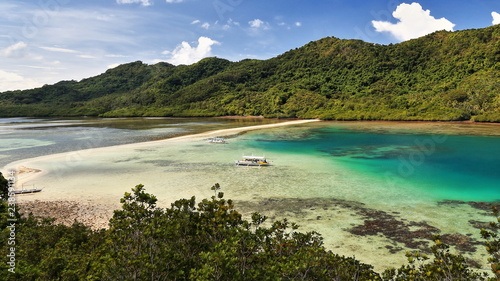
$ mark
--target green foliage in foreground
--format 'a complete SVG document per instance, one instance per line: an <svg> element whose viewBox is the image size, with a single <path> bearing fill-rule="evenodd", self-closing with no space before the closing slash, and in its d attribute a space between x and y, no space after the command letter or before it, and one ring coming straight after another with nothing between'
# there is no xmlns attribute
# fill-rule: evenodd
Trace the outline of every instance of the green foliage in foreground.
<svg viewBox="0 0 500 281"><path fill-rule="evenodd" d="M15 273L8 272L8 266L2 262L0 266L0 280L487 280L487 278L469 269L462 257L450 254L447 246L437 241L432 250L433 255L428 257L417 253L408 253L410 264L397 269L386 270L382 275L374 272L371 266L348 257L339 256L323 248L321 235L314 232L302 233L297 231L297 226L285 220L276 222L267 227L262 226L267 217L255 213L248 222L234 208L232 201L223 199L223 194L217 191L217 184L213 189L217 195L196 204L195 198L178 200L167 209L157 208L155 196L146 193L142 185L138 185L122 198L122 210L116 210L107 230L92 231L87 227L76 222L71 226L55 225L51 220L28 217L19 221L16 231L16 264ZM485 238L492 238L488 245L492 258L492 267L496 273L499 255L496 231L484 231ZM3 242L8 237L10 230L4 227L1 233ZM3 258L9 250L4 243L1 247Z"/></svg>
<svg viewBox="0 0 500 281"><path fill-rule="evenodd" d="M0 171L0 200L7 200L9 192L9 184L8 180L4 177L2 173Z"/></svg>
<svg viewBox="0 0 500 281"><path fill-rule="evenodd" d="M452 32L440 31L422 37L397 44L381 45L355 40L343 40L331 37L321 39L267 60L244 60L237 62L216 58L206 58L195 64L175 66L165 63L149 65L138 62L128 63L109 70L100 75L79 81L65 81L35 89L0 93L0 116L101 116L105 117L255 115L278 118L289 117L346 120L466 120L486 122L500 122L500 25L485 28Z"/></svg>

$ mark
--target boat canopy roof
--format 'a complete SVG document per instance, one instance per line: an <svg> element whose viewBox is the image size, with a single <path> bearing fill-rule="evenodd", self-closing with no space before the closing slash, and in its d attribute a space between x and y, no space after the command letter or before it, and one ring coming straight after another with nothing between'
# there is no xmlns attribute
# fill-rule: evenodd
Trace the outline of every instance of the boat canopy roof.
<svg viewBox="0 0 500 281"><path fill-rule="evenodd" d="M263 156L257 156L251 155L253 156L242 156L242 158L247 159L255 159L264 160L267 158Z"/></svg>

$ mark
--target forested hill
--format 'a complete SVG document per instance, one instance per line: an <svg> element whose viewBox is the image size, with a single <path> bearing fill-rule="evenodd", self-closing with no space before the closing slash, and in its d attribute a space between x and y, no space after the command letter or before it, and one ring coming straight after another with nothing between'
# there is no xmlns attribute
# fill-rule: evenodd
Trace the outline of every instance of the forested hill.
<svg viewBox="0 0 500 281"><path fill-rule="evenodd" d="M416 39L397 44L383 45L368 43L358 40L343 40L331 37L318 40L268 60L246 60L235 62L217 58L208 58L189 66L175 66L165 63L151 65L135 62L113 68L100 75L80 81L65 81L31 90L5 92L0 94L0 116L77 116L87 115L111 117L116 116L205 116L228 115L262 115L268 117L290 117L353 120L466 120L500 122L500 24L489 28L451 32L441 31Z"/></svg>

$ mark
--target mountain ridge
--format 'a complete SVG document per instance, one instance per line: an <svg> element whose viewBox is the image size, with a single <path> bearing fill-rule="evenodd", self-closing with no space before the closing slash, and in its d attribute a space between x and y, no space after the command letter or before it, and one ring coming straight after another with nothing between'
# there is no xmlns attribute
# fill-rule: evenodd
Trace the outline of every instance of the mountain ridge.
<svg viewBox="0 0 500 281"><path fill-rule="evenodd" d="M281 118L288 117L346 120L463 120L500 122L500 25L479 29L472 29L452 32L440 31L415 39L396 44L380 45L353 39L323 38L266 60L247 59L237 62L213 57L204 59L195 64L174 66L167 63L148 65L138 61L121 65L96 76L78 81L63 81L35 89L0 93L0 116L81 116L85 115L109 117L136 116L193 116L258 115Z"/></svg>

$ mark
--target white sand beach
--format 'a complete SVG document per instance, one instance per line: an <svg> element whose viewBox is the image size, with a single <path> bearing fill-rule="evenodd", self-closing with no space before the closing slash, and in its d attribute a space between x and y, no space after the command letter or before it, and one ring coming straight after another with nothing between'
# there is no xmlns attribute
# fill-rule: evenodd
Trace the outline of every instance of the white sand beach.
<svg viewBox="0 0 500 281"><path fill-rule="evenodd" d="M46 164L50 162L61 161L67 162L78 161L85 155L94 155L100 153L109 153L122 152L127 150L151 148L157 146L189 141L199 141L208 138L219 136L229 136L239 134L248 131L292 125L320 121L316 119L310 120L300 120L286 121L279 123L242 127L227 129L217 130L196 134L182 136L161 140L106 147L89 149L55 154L16 161L5 166L1 171L5 174L9 171L13 170L17 171L18 176L16 181L18 185L26 184L45 174L52 170L46 170L34 168L36 166Z"/></svg>

